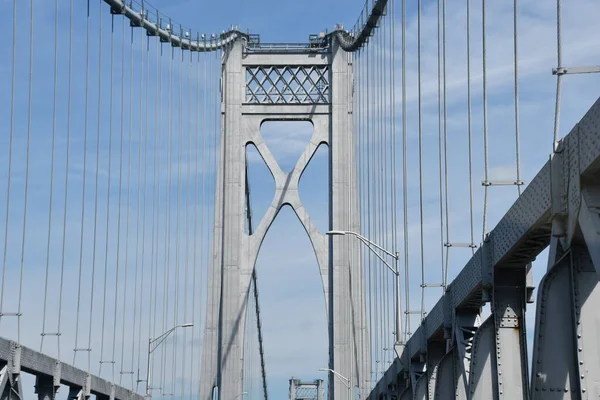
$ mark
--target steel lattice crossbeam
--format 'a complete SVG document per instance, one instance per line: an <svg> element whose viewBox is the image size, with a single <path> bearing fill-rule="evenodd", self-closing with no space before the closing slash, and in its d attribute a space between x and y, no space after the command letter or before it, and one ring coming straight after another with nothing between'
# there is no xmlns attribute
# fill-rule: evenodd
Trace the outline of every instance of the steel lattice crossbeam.
<svg viewBox="0 0 600 400"><path fill-rule="evenodd" d="M246 68L246 103L251 104L328 104L330 91L328 66L324 65L316 66L304 66L254 66Z"/></svg>
<svg viewBox="0 0 600 400"><path fill-rule="evenodd" d="M312 386L313 387L298 387L296 391L296 395L297 399L306 399L304 400L314 399L316 400L318 395L316 387Z"/></svg>
<svg viewBox="0 0 600 400"><path fill-rule="evenodd" d="M324 386L322 380L316 380L312 382L304 382L297 379L292 378L290 381L290 400L322 400L324 396Z"/></svg>

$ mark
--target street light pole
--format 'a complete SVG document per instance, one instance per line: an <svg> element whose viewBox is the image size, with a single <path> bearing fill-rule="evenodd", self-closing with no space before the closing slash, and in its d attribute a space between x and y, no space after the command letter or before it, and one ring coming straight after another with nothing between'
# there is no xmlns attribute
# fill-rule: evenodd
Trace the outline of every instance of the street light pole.
<svg viewBox="0 0 600 400"><path fill-rule="evenodd" d="M174 331L179 328L184 328L193 327L193 324L189 323L185 323L187 324L178 325L168 330L154 339L149 338L148 345L147 370L146 383L146 396L151 397L150 377L151 355L156 348Z"/></svg>
<svg viewBox="0 0 600 400"><path fill-rule="evenodd" d="M326 368L320 368L319 371L328 372L332 373L342 381L348 389L348 400L352 400L351 391L351 382L349 378L347 378L336 371L332 369Z"/></svg>
<svg viewBox="0 0 600 400"><path fill-rule="evenodd" d="M368 247L395 276L396 295L395 302L395 343L394 347L397 357L401 357L404 346L402 339L401 295L400 288L399 252L391 252L387 250L358 233L350 231L342 231L332 230L326 233L331 236L337 236L350 235L354 236ZM391 267L390 265L376 250L380 251L394 259L394 267Z"/></svg>

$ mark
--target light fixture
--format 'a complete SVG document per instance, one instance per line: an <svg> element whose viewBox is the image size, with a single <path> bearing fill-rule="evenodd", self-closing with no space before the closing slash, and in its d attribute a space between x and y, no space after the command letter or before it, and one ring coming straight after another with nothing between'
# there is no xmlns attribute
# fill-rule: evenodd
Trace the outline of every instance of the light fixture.
<svg viewBox="0 0 600 400"><path fill-rule="evenodd" d="M335 230L331 230L325 233L328 235L333 236L342 236L347 234L347 232L345 231Z"/></svg>

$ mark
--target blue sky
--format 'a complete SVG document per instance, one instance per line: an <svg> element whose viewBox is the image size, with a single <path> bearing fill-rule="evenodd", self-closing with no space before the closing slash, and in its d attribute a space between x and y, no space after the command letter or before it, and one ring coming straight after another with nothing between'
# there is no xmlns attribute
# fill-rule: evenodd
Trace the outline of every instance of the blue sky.
<svg viewBox="0 0 600 400"><path fill-rule="evenodd" d="M286 398L289 376L311 379L325 376L315 371L327 365L327 333L322 290L315 259L309 241L291 210L283 209L267 236L257 262L271 397ZM50 154L52 125L54 2L35 2L35 50L30 191L23 310L23 344L39 349L47 244ZM309 0L300 2L262 1L205 2L156 0L151 4L178 23L203 33L218 33L234 24L260 34L262 42L299 42L339 22L350 28L364 5L363 1ZM527 184L547 160L552 143L555 78L550 73L555 64L555 6L549 2L522 0L520 19L520 60L522 178ZM514 131L512 93L512 11L508 2L489 2L488 67L490 156L490 180L514 179ZM448 120L450 179L450 239L462 242L468 241L468 181L466 158L466 87L464 5L448 4ZM434 281L440 272L437 178L437 80L435 2L423 1L423 99L425 152L424 187L425 197L424 220L427 280ZM28 6L19 1L15 139L13 160L9 250L4 312L12 311L16 304L24 180L28 66ZM74 211L68 218L63 327L60 352L67 361L72 360L79 237L78 209L83 173L83 108L80 102L73 105L70 206ZM411 284L411 303L419 304L420 258L416 145L416 21L413 2L409 1L407 48L409 159L409 260L414 269ZM598 58L595 18L600 8L593 0L575 0L565 4L563 41L565 66L596 65ZM48 308L53 326L58 308L56 296L60 260L62 203L66 148L66 58L60 58L57 79L61 89L58 100L55 207L50 256L51 280ZM474 136L475 242L480 242L482 201L481 84L480 5L473 4L472 16L473 50L473 128ZM565 76L560 135L565 135L598 97L599 76ZM293 165L311 134L310 125L264 125L264 138L283 168ZM324 170L327 164L327 152L319 151L302 180L299 194L320 230L327 228ZM6 187L10 112L11 39L0 44L0 123L0 187ZM72 76L74 98L83 99L85 74L84 2L76 2L74 46L77 50ZM257 157L251 157L251 180L255 221L259 221L273 194L272 179ZM206 178L204 193L211 193L213 118L201 129L207 133L206 161L197 168L185 159L171 163L171 179L175 179L180 166L185 176ZM493 227L517 196L515 187L490 188L489 227ZM115 109L113 117L115 134L120 130L120 78L130 78L130 72L120 72L121 24L115 24ZM139 130L137 86L125 90L125 106L132 97L134 118L125 120L125 133L131 122L135 151ZM183 111L181 130L178 114L170 127L166 109L157 115L160 128L186 132L185 123L195 124L192 113ZM109 16L104 4L104 97L111 88L108 72ZM101 136L100 193L107 197L107 135ZM450 249L450 280L470 257L467 249ZM91 222L94 192L88 192L84 252L91 261ZM101 324L93 324L92 371L98 373ZM93 94L97 85L98 42L94 33L90 54ZM12 1L0 1L0 20L5 27L12 27ZM117 221L113 209L109 224L111 257L116 257ZM67 39L67 0L60 0L60 38ZM89 144L88 184L94 184L96 142ZM16 324L7 317L1 321L2 337L16 337ZM90 99L90 141L96 133L96 99ZM535 264L534 277L537 285L546 266L543 255ZM57 355L56 337L47 337L43 351ZM103 354L106 361L114 344L119 358L121 342L109 339ZM436 302L440 290L430 289L425 300L429 307ZM150 261L150 255L131 245L130 254ZM204 89L204 79L184 74L184 78ZM132 267L127 290L122 282L121 291L133 297ZM83 312L81 334L87 343L87 316ZM97 32L97 2L93 1L93 32ZM132 328L133 309L126 312L126 331ZM176 384L187 389L193 370ZM213 94L216 80L207 79L206 93ZM119 159L111 161L114 188ZM208 79L215 74L213 59L208 58ZM255 399L259 388L254 380L248 398ZM103 250L105 227L100 223L99 244ZM136 368L137 351L124 359ZM105 259L97 259L98 274L102 277ZM149 142L149 155L168 143L164 141L156 147ZM178 367L186 348L178 343ZM106 215L106 200L101 201L100 220ZM6 210L6 195L0 195L0 210ZM79 355L76 364L85 369L85 355ZM210 225L209 207L205 207L205 227ZM175 60L174 80L179 78L179 60ZM166 52L162 64L166 72L170 62ZM111 378L110 368L105 367L101 376ZM133 52L137 64L142 54L138 48ZM147 325L147 308L139 312ZM534 312L527 317L531 333ZM114 306L109 293L108 316ZM147 341L147 328L143 329L141 342ZM194 330L199 333L203 310ZM89 270L84 271L84 281L89 285ZM133 152L133 182L137 171ZM131 183L131 193L136 193L138 183ZM109 337L113 326L110 320L106 329ZM102 130L105 135L109 129L104 119ZM198 239L205 254L207 243ZM400 80L397 72L396 89L399 94ZM109 277L116 272L109 262ZM108 119L106 100L102 114ZM167 79L162 79L163 89L167 91ZM117 328L124 314L119 310ZM65 54L64 40L58 50ZM99 302L94 313L103 312ZM86 291L82 303L90 302ZM189 349L200 350L194 342ZM153 180L152 170L145 178ZM151 101L149 115L155 110Z"/></svg>

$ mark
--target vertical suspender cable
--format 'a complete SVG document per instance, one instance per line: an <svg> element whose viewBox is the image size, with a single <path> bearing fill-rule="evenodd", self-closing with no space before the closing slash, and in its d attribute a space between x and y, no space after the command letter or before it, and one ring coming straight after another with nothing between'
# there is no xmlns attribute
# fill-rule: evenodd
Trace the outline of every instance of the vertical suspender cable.
<svg viewBox="0 0 600 400"><path fill-rule="evenodd" d="M158 145L156 156L157 163L155 181L157 197L156 229L155 240L156 251L155 258L155 276L154 289L155 295L153 307L153 313L154 317L152 329L152 337L156 337L157 333L158 309L158 301L159 263L165 251L164 246L159 246L159 239L161 236L161 220L160 216L163 209L161 186L162 179L163 159L162 155L164 147L162 130L162 114L164 107L160 103L163 93L163 54L161 41L157 40L156 56L157 78L158 87L157 88L155 102L155 124L159 137L157 141ZM154 377L155 364L153 361L150 371ZM162 375L162 357L161 359L161 377ZM162 242L166 241L162 232L163 238Z"/></svg>
<svg viewBox="0 0 600 400"><path fill-rule="evenodd" d="M133 27L130 27L130 43L129 50L130 54L129 61L129 94L128 115L129 119L128 140L129 145L128 150L127 197L126 201L127 205L126 210L126 234L125 263L127 272L131 269L129 254L130 246L130 233L132 208L131 204L132 170L133 166L132 162L133 148L133 104L134 82L133 78L134 74L134 37ZM131 334L131 341L129 345L131 348L131 369L134 370L134 335L135 319L133 319L130 330ZM134 276L133 284L135 289L137 280ZM138 377L137 381L139 381L139 369L137 369Z"/></svg>
<svg viewBox="0 0 600 400"><path fill-rule="evenodd" d="M139 264L140 253L139 250L139 233L141 194L140 188L141 176L141 171L142 127L141 128L142 115L141 96L138 105L138 123L137 158L137 169L136 190L137 194L136 207L135 238L135 245L132 246L134 250L134 289L132 306L133 310L131 345L132 363L135 363L135 358L136 350L138 355L136 369L139 375L140 365L140 348L141 342L136 344L138 313L138 290ZM134 59L132 55L131 62L131 74L130 78L131 84L130 88L131 92L130 102L133 103L133 95ZM143 71L142 66L143 54L140 59L140 67L138 73L140 77L139 84L138 93L142 93L143 79ZM134 53L135 43L135 36L132 28L132 54ZM130 124L130 128L133 129L133 111L132 109ZM140 35L140 50L142 44Z"/></svg>
<svg viewBox="0 0 600 400"><path fill-rule="evenodd" d="M29 186L30 160L30 148L31 142L32 120L33 92L34 48L34 0L30 0L30 44L29 42L30 51L29 89L27 117L28 118L27 127L27 149L25 175L24 208L22 228L21 256L19 278L19 288L17 316L17 342L20 343L21 333L22 299L24 267L25 252L26 246L26 235Z"/></svg>
<svg viewBox="0 0 600 400"><path fill-rule="evenodd" d="M149 42L150 38L144 34L144 30L140 30L140 50L141 54L140 65L140 118L139 122L144 144L143 151L143 158L141 170L141 188L138 189L142 194L143 203L141 217L142 215L141 263L141 276L139 302L139 311L140 315L139 319L137 344L138 348L138 366L142 363L141 358L144 351L145 347L142 341L142 327L144 314L142 308L145 303L144 298L144 291L148 285L145 284L146 272L146 233L147 209L148 197L147 193L148 183L147 175L148 167L148 147L149 143L148 136L149 129L148 114L148 98L149 86L144 82L148 81L149 73ZM144 14L144 4L142 0L142 14Z"/></svg>
<svg viewBox="0 0 600 400"><path fill-rule="evenodd" d="M484 152L484 195L482 239L483 241L487 232L487 219L488 197L489 180L488 173L488 129L487 106L487 67L486 22L486 0L482 0L482 52L483 94L483 130Z"/></svg>
<svg viewBox="0 0 600 400"><path fill-rule="evenodd" d="M152 321L149 329L149 339L157 336L156 326L158 318L158 311L157 307L158 301L158 263L160 250L158 244L160 233L161 190L160 180L161 163L162 159L161 154L162 145L160 117L162 108L160 104L160 100L162 96L162 53L160 40L156 40L156 62L155 66L156 70L156 75L155 98L153 111L154 113L154 167L153 171L154 193L154 198L152 216L153 221L152 244L152 261L153 281L152 285L153 299L149 302L152 309ZM154 376L154 363L152 363L149 372L149 376ZM148 387L151 384L147 382Z"/></svg>
<svg viewBox="0 0 600 400"><path fill-rule="evenodd" d="M202 242L203 236L201 231L200 238L200 245L198 242L198 219L199 193L200 189L198 175L200 174L199 155L200 155L199 148L200 141L199 136L201 134L199 129L200 125L199 119L200 115L200 52L197 52L196 57L195 94L195 106L194 111L195 115L195 119L193 132L194 136L194 183L193 190L194 194L193 211L193 242L192 258L193 262L192 275L192 299L191 322L194 326L191 333L191 342L195 344L196 332L196 296L198 269L201 275L202 267L198 268L198 260L197 256L198 250L198 246L200 246L200 257L202 257ZM189 388L190 398L193 398L193 384L195 373L195 359L196 353L193 347L191 353L189 368L192 379L189 379ZM199 43L199 36L196 41ZM202 203L199 207L203 207ZM202 171L203 176L205 171Z"/></svg>
<svg viewBox="0 0 600 400"><path fill-rule="evenodd" d="M369 122L371 132L370 155L370 161L367 167L370 174L369 178L372 182L370 194L372 209L369 205L369 212L371 216L371 232L369 232L369 238L373 238L377 233L377 193L378 183L376 179L376 175L377 171L375 167L376 159L376 145L377 131L375 123L378 94L377 89L377 80L378 76L377 63L377 48L374 40L372 53L373 63L373 75L369 81L374 87L372 99L370 103L369 116L370 114ZM380 328L379 307L378 272L378 268L376 264L372 270L373 276L372 281L373 286L375 331L374 338L374 344L376 368L375 373L375 379L377 381L379 357L379 346Z"/></svg>
<svg viewBox="0 0 600 400"><path fill-rule="evenodd" d="M172 126L173 119L171 117L168 122L168 147L167 166L166 170L167 176L166 193L167 193L166 238L165 268L163 311L163 325L162 332L166 331L169 312L169 292L170 270L169 266L170 262L171 234L171 177L172 143L173 141ZM172 114L173 71L174 48L171 48L171 52L169 66L168 81L168 115ZM165 386L166 360L166 346L162 346L162 376L161 385L164 394Z"/></svg>
<svg viewBox="0 0 600 400"><path fill-rule="evenodd" d="M191 158L193 150L191 136L191 119L188 117L191 116L191 105L192 101L191 94L191 84L190 84L192 64L192 54L190 50L187 74L186 78L187 82L187 93L186 116L188 116L187 131L187 180L186 184L187 188L186 200L185 231L185 260L184 283L184 312L183 319L184 323L188 323L188 297L189 275L189 268L190 258L189 253L190 245L189 241L190 237L190 206L191 170L192 160ZM186 372L192 371L186 371L187 341L187 330L184 330L183 335L182 366L182 372L184 375L181 386L181 397L186 398L186 386L184 382L186 377Z"/></svg>
<svg viewBox="0 0 600 400"><path fill-rule="evenodd" d="M125 64L126 46L125 26L126 26L124 17L122 20L122 35L121 70L121 109L120 130L121 144L119 174L119 190L118 199L119 209L118 213L117 242L117 269L121 260L121 230L122 192L123 186L122 179L124 151L125 125L125 72L126 68ZM125 331L127 310L128 274L128 266L125 260L124 271L123 298L121 309L122 309L121 334L121 348L119 385L122 385L123 376L125 372L124 367L125 343ZM128 196L125 205L125 219L128 220ZM124 235L125 239L124 247L127 248L127 235ZM127 146L130 152L131 144L129 140ZM115 309L119 303L115 300ZM113 342L116 340L113 337ZM129 188L129 181L127 185ZM133 372L131 369L129 372Z"/></svg>
<svg viewBox="0 0 600 400"><path fill-rule="evenodd" d="M556 99L555 112L554 127L553 150L554 153L557 147L560 127L560 115L561 97L562 65L562 0L557 0L557 70L558 68L557 77L557 84Z"/></svg>
<svg viewBox="0 0 600 400"><path fill-rule="evenodd" d="M396 158L397 150L396 125L396 85L395 74L396 68L395 44L396 34L395 30L396 18L396 0L391 0L391 17L390 46L391 55L390 60L391 82L392 91L390 89L391 101L391 119L392 149L392 200L392 240L394 252L398 255L398 236L397 229L398 223L397 200ZM401 294L396 291L400 289L394 285L394 296L398 297ZM400 318L399 314L402 310L396 310L395 313ZM399 332L397 337L402 338L402 332ZM397 269L396 273L400 273Z"/></svg>
<svg viewBox="0 0 600 400"><path fill-rule="evenodd" d="M402 169L403 179L403 222L404 232L403 236L404 246L405 290L405 300L406 304L405 321L405 342L410 332L410 320L409 315L410 309L409 278L409 264L408 217L408 194L407 171L407 123L406 119L407 115L406 110L406 0L402 0L402 84L401 82L402 90L402 151L403 165Z"/></svg>
<svg viewBox="0 0 600 400"><path fill-rule="evenodd" d="M154 284L156 278L154 267L155 248L154 239L155 227L156 187L155 183L156 161L156 126L150 123L150 107L149 100L151 96L151 87L148 83L144 96L145 117L144 118L144 129L146 133L145 152L145 172L144 177L146 202L145 200L144 223L144 236L143 243L147 241L145 234L149 230L149 255L145 264L149 269L149 280L146 304L151 311L155 297ZM146 36L146 80L151 82L150 75L151 66L150 57L151 52L150 45L150 37ZM153 312L148 312L147 325L147 330L148 340L152 339L152 325L154 318ZM150 228L146 229L145 224L150 214ZM151 365L147 362L147 376L150 376ZM143 255L148 253L144 245ZM148 199L151 199L151 205L147 206ZM154 91L158 82L154 81ZM150 145L152 154L148 156ZM150 141L150 132L152 132L152 137ZM148 11L146 11L146 18L148 15ZM142 329L140 325L140 335ZM152 169L152 173L148 172ZM151 174L151 182L149 174Z"/></svg>
<svg viewBox="0 0 600 400"><path fill-rule="evenodd" d="M12 60L10 110L10 125L7 170L6 201L3 256L2 269L2 280L0 292L0 322L4 313L3 303L4 305L4 294L6 271L6 264L8 251L10 212L10 206L12 183L13 148L15 119L15 96L17 56L17 34L18 30L17 25L17 0L13 0L12 35Z"/></svg>
<svg viewBox="0 0 600 400"><path fill-rule="evenodd" d="M357 132L354 151L356 155L355 162L355 167L357 174L358 209L361 233L362 233L363 216L362 209L362 186L363 186L361 169L362 161L362 154L361 150L362 144L362 116L361 112L362 96L362 66L361 49L354 56L355 73L354 78L356 83L354 90L355 95L354 116L354 132ZM361 281L364 289L364 264L363 259L362 246L359 246L359 256ZM365 350L364 343L366 338L364 334L364 329L361 329L361 333L360 340L361 346L358 350L361 354L365 355ZM363 294L359 301L361 309L361 317L366 318L366 314L363 311L363 306L366 305L366 299L363 293L367 290L361 290ZM363 378L360 371L356 371L359 378L358 385ZM367 323L364 318L362 323ZM367 363L367 360L362 361Z"/></svg>
<svg viewBox="0 0 600 400"><path fill-rule="evenodd" d="M145 219L145 196L142 196L145 186L143 173L145 165L141 158L143 155L145 160L145 151L143 151L146 141L143 132L143 117L144 107L143 97L145 93L144 86L144 79L145 75L144 64L144 31L140 30L139 46L140 50L139 67L139 91L138 126L137 189L136 187L137 195L136 218L135 272L134 307L134 328L133 332L134 336L132 347L137 348L137 369L139 370L141 365L142 343L141 339L142 309L144 286L144 257L143 248L140 252L144 240L139 237L144 235L144 226L141 227L142 233L140 236L140 227ZM139 289L139 298L138 295L138 275L140 280ZM142 208L142 199L144 202L144 208ZM137 342L135 338L137 332Z"/></svg>
<svg viewBox="0 0 600 400"><path fill-rule="evenodd" d="M53 84L52 117L51 161L49 181L50 183L48 209L48 223L46 249L45 282L43 308L42 325L42 329L40 345L40 353L43 349L44 339L47 333L46 330L47 306L48 285L50 265L50 253L52 225L52 217L54 194L54 177L55 163L56 141L56 116L57 112L58 74L58 0L55 0L54 14L54 69Z"/></svg>
<svg viewBox="0 0 600 400"><path fill-rule="evenodd" d="M114 15L111 15L110 49L109 96L109 118L108 161L107 192L106 220L105 229L104 264L104 274L103 295L102 308L100 356L99 375L101 376L102 367L104 363L110 363L113 367L113 376L114 374L114 360L104 360L104 345L106 318L107 285L108 281L108 260L110 232L111 201L112 169L113 125L113 96L114 44Z"/></svg>
<svg viewBox="0 0 600 400"><path fill-rule="evenodd" d="M442 55L443 53L442 64L443 90L443 139L444 177L445 216L446 242L447 243L444 270L443 284L446 285L448 281L449 257L449 246L450 242L449 233L449 209L448 166L447 143L447 86L446 63L446 0L442 0Z"/></svg>
<svg viewBox="0 0 600 400"><path fill-rule="evenodd" d="M514 48L514 98L515 112L515 126L516 172L516 183L519 196L521 193L520 149L520 129L519 106L519 86L518 63L518 0L514 0L513 15L513 20L514 24L513 28Z"/></svg>
<svg viewBox="0 0 600 400"><path fill-rule="evenodd" d="M202 65L203 73L201 82L199 71L198 74L198 83L202 82L202 110L198 110L197 115L202 115L201 131L196 132L202 135L202 139L201 143L202 149L200 153L202 158L201 170L202 172L200 205L201 203L200 216L200 248L201 250L199 259L200 269L199 288L204 288L204 272L208 273L208 261L210 258L211 250L206 242L208 242L210 235L210 229L208 225L209 216L204 214L211 208L206 206L207 181L206 176L210 169L209 156L211 155L207 151L207 138L208 134L206 113L207 105L207 56L205 52L202 57L203 61ZM200 291L199 300L198 334L199 342L202 343L202 315L201 311L203 307L203 293ZM202 355L202 345L198 346L198 364L197 362L198 373L201 369ZM201 37L206 45L206 36L204 33ZM200 65L200 53L198 53L198 65Z"/></svg>
<svg viewBox="0 0 600 400"><path fill-rule="evenodd" d="M89 25L90 15L89 0L88 0L87 5L86 28L86 59L85 88L85 104L84 127L83 158L83 180L81 200L81 219L79 239L79 265L78 278L77 301L76 312L75 335L75 341L73 359L73 364L75 364L77 354L79 350L78 346L81 299L82 274L83 270L83 244L85 213L85 197L87 186L87 146L88 142L89 96L90 75L89 71L90 67L90 42Z"/></svg>
<svg viewBox="0 0 600 400"><path fill-rule="evenodd" d="M68 57L67 110L67 128L66 149L65 182L63 218L62 229L61 261L60 264L60 282L57 327L57 333L61 332L62 311L64 276L65 262L67 213L69 198L69 173L70 159L72 112L72 78L73 38L73 25L74 21L73 0L70 0L69 15L69 38L68 42L69 52ZM60 335L58 338L58 351L57 358L61 360L60 343Z"/></svg>
<svg viewBox="0 0 600 400"><path fill-rule="evenodd" d="M363 170L366 183L366 193L365 191L366 203L365 214L367 222L367 236L371 237L371 182L369 169L371 156L370 145L371 147L371 132L370 128L371 114L371 108L370 83L371 79L370 62L372 51L370 45L366 50L366 73L364 81L364 86L366 91L365 114L365 148L364 152L366 156L366 166ZM374 340L377 334L376 327L373 323L375 310L373 284L371 263L372 257L371 251L367 252L368 278L367 280L369 293L368 295L369 307L369 330L371 334L370 340L372 361L376 359L376 353L374 345Z"/></svg>
<svg viewBox="0 0 600 400"><path fill-rule="evenodd" d="M179 315L180 283L181 251L180 247L181 227L180 221L182 176L181 161L183 149L182 144L183 133L182 126L183 122L182 117L182 107L183 73L183 63L184 55L183 50L180 50L181 58L179 62L179 79L178 102L178 131L177 140L178 146L177 153L177 164L176 217L175 244L175 286L174 305L173 326L177 326ZM172 389L171 393L175 395L175 379L177 375L178 337L176 334L172 339L173 347L172 355L174 355L172 373Z"/></svg>
<svg viewBox="0 0 600 400"><path fill-rule="evenodd" d="M150 109L149 105L150 91L149 86L145 93L146 120L145 122L147 134L152 131L152 172L152 182L149 186L151 187L151 205L150 252L149 264L150 274L150 280L148 296L148 308L151 310L156 297L155 284L156 278L154 261L156 256L155 251L155 233L156 229L155 220L157 194L156 191L156 159L158 150L157 143L157 126L154 122L151 129L149 119ZM153 337L152 326L156 316L152 312L148 312L148 336L149 340ZM147 41L147 54L146 79L150 81L150 41L148 36ZM154 82L154 92L157 92L158 78ZM153 102L154 106L153 112L156 119L156 112L157 102ZM150 370L147 370L147 376L150 376Z"/></svg>
<svg viewBox="0 0 600 400"><path fill-rule="evenodd" d="M423 142L422 125L422 83L421 54L422 50L421 45L421 0L418 0L417 5L417 28L418 32L417 37L417 43L418 49L417 53L418 75L418 139L419 175L419 200L420 232L420 246L421 268L421 301L420 320L423 321L425 314L425 275L424 252L424 236L423 213L423 165L422 161L423 157L423 150L422 146Z"/></svg>
<svg viewBox="0 0 600 400"><path fill-rule="evenodd" d="M360 227L362 229L361 187L362 183L360 179L360 162L361 156L359 151L360 147L360 141L361 127L359 122L360 114L359 108L360 94L360 86L361 66L358 52L353 54L352 53L353 75L354 82L353 89L353 139L354 165L356 184L356 191L358 199L357 205L359 214L357 219ZM364 331L360 328L359 335L359 339L360 347L356 349L358 354L364 354ZM360 315L363 319L362 306L364 298L359 297L358 302L360 309ZM362 268L362 256L359 246L358 253L358 265ZM360 370L356 370L356 377L360 380ZM362 276L362 269L359 269L359 276ZM357 379L357 385L359 385L358 381ZM363 362L367 361L363 359Z"/></svg>
<svg viewBox="0 0 600 400"><path fill-rule="evenodd" d="M468 128L468 145L469 191L470 230L470 242L473 255L475 250L474 245L474 226L473 195L473 177L472 154L472 110L471 87L471 46L470 23L470 8L471 0L467 0L466 9L466 30L467 64L467 98L468 108L467 112Z"/></svg>
<svg viewBox="0 0 600 400"><path fill-rule="evenodd" d="M445 253L444 214L444 210L443 205L444 201L443 180L443 148L442 113L442 96L441 61L442 57L441 53L442 49L441 40L441 0L437 0L437 71L438 123L438 156L439 190L439 208L440 230L440 245L441 277L444 290L447 283L445 279Z"/></svg>
<svg viewBox="0 0 600 400"><path fill-rule="evenodd" d="M374 182L374 222L373 226L374 232L373 238L378 241L381 239L381 222L382 218L381 197L381 177L380 173L381 129L381 83L380 36L376 34L374 42L374 58L375 80L374 78L375 93L373 117L373 127L375 143L373 147L372 162L371 168ZM384 334L382 325L383 317L383 297L381 281L382 274L380 262L377 260L377 266L375 270L375 276L377 299L376 318L378 322L377 326L378 330L376 349L377 347L377 364L381 362L383 335Z"/></svg>
<svg viewBox="0 0 600 400"><path fill-rule="evenodd" d="M94 217L92 263L90 295L90 306L88 332L88 349L91 349L93 320L92 316L93 312L95 288L96 257L97 243L98 201L99 172L100 168L100 160L101 154L100 147L100 143L102 123L102 76L101 72L103 59L102 42L103 27L102 20L102 11L100 8L99 15L98 39L99 43L98 74L97 119L96 156L95 184L94 201ZM88 370L91 366L91 355L88 351Z"/></svg>
<svg viewBox="0 0 600 400"><path fill-rule="evenodd" d="M388 23L385 17L382 22L382 58L381 62L382 66L383 74L382 112L383 116L382 120L383 134L384 139L382 143L383 161L382 159L383 183L383 195L382 200L385 213L383 221L383 243L386 248L390 249L389 236L389 216L388 173L388 160L387 153L389 149L388 138L388 127L387 123L388 119L387 86L388 73L386 60L387 52L386 42L387 36ZM388 293L390 277L389 271L382 266L382 270L384 278L384 287L383 294L386 301L385 308L385 331L386 337L383 362L387 365L383 368L387 369L388 353L387 349L394 343L390 341L391 326L390 325L390 297Z"/></svg>

